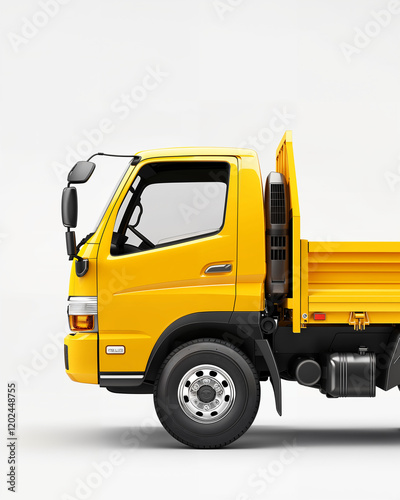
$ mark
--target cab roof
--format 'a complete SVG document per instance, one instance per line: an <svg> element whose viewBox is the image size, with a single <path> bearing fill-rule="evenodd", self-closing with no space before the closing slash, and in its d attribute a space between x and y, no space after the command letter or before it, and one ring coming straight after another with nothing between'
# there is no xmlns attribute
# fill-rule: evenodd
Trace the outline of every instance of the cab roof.
<svg viewBox="0 0 400 500"><path fill-rule="evenodd" d="M154 158L167 157L178 157L185 156L183 157L204 156L224 156L247 157L253 157L257 158L257 154L253 149L237 148L231 148L201 147L180 147L178 148L168 148L148 150L138 152L137 154L143 160Z"/></svg>

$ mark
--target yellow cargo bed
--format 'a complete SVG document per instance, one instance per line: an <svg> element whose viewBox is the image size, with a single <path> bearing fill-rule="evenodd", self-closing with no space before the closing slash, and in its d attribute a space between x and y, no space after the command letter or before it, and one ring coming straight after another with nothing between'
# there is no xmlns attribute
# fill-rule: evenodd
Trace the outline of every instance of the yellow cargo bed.
<svg viewBox="0 0 400 500"><path fill-rule="evenodd" d="M292 311L293 332L298 333L309 325L338 324L350 324L361 330L369 324L400 324L400 243L394 242L310 242L300 239L300 215L292 141L292 135L289 130L284 136L277 150L276 160L276 171L284 174L287 182L290 198L290 208L292 251L292 288L291 297L286 300L286 307Z"/></svg>
<svg viewBox="0 0 400 500"><path fill-rule="evenodd" d="M351 242L309 242L301 240L302 258L302 280L301 287L303 300L302 307L302 314L307 314L308 324L323 323L347 323L362 328L363 324L392 324L399 323L400 317L400 243ZM314 313L325 313L326 320L314 320Z"/></svg>

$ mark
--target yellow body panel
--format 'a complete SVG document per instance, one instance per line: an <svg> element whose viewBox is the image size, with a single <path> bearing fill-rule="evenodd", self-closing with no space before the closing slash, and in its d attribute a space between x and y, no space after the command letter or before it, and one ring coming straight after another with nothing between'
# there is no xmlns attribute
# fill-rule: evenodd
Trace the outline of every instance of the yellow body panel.
<svg viewBox="0 0 400 500"><path fill-rule="evenodd" d="M238 171L237 158L232 156L219 156L217 160L229 162L231 170L224 226L218 234L133 254L118 256L110 255L111 238L119 205L132 182L142 167L153 160L151 158L144 160L132 174L120 195L119 201L111 213L101 241L98 257L98 307L99 329L99 355L100 371L144 371L152 349L162 332L175 321L184 316L198 312L217 311L233 311L235 300L237 249L237 209ZM232 265L232 271L226 274L204 275L206 267L219 263L228 263ZM157 158L157 161L215 161L216 157L206 156L182 156ZM125 355L106 355L106 345L122 343L127 340Z"/></svg>
<svg viewBox="0 0 400 500"><path fill-rule="evenodd" d="M260 167L256 153L252 152L251 156L242 157L240 161L239 182L238 227L238 266L235 311L261 311L265 308L264 284L266 272L265 227L263 196Z"/></svg>
<svg viewBox="0 0 400 500"><path fill-rule="evenodd" d="M302 239L300 243L301 251L301 268L300 273L301 283L300 287L301 293L301 311L300 309L301 317L301 321L303 328L307 324L309 316L309 312L308 299L309 299L308 292L308 286L309 288L308 279L308 266L309 268L308 259L308 241Z"/></svg>
<svg viewBox="0 0 400 500"><path fill-rule="evenodd" d="M292 314L293 333L299 333L301 329L301 259L300 236L300 212L293 150L292 137L292 131L287 131L284 135L276 151L276 171L284 175L288 186L290 204L289 205L289 216L292 226L292 239L291 243L292 247Z"/></svg>
<svg viewBox="0 0 400 500"><path fill-rule="evenodd" d="M89 260L89 269L85 276L81 277L77 277L75 270L75 260L72 265L71 269L69 287L69 296L97 296L97 262L98 244L85 244L79 253L80 256Z"/></svg>
<svg viewBox="0 0 400 500"><path fill-rule="evenodd" d="M66 336L64 342L68 349L69 370L66 371L71 380L78 382L96 384L98 383L97 350L97 333L78 333Z"/></svg>

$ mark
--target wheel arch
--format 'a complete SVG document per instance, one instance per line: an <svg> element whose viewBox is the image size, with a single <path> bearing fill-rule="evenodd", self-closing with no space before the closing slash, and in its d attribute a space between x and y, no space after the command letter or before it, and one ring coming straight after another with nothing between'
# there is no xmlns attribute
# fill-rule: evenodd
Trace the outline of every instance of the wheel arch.
<svg viewBox="0 0 400 500"><path fill-rule="evenodd" d="M167 327L158 339L151 353L145 370L144 381L151 384L156 378L158 372L164 360L175 348L184 343L193 340L203 338L215 338L229 342L238 347L248 356L250 360L254 363L256 348L255 340L258 336L257 329L252 328L248 329L250 325L240 324L235 317L235 313L229 312L206 312L202 313L196 313L180 318Z"/></svg>

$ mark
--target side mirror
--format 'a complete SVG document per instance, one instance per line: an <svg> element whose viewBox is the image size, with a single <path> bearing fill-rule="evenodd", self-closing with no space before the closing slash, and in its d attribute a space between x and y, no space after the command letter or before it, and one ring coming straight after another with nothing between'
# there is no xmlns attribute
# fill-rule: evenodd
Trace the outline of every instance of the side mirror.
<svg viewBox="0 0 400 500"><path fill-rule="evenodd" d="M62 205L61 203L62 219L63 225L68 228L76 228L77 225L78 209L77 191L75 187L67 187L63 189L62 198Z"/></svg>
<svg viewBox="0 0 400 500"><path fill-rule="evenodd" d="M96 167L95 163L88 161L78 161L75 165L71 170L68 175L67 179L68 183L75 184L80 184L85 183L88 181Z"/></svg>

